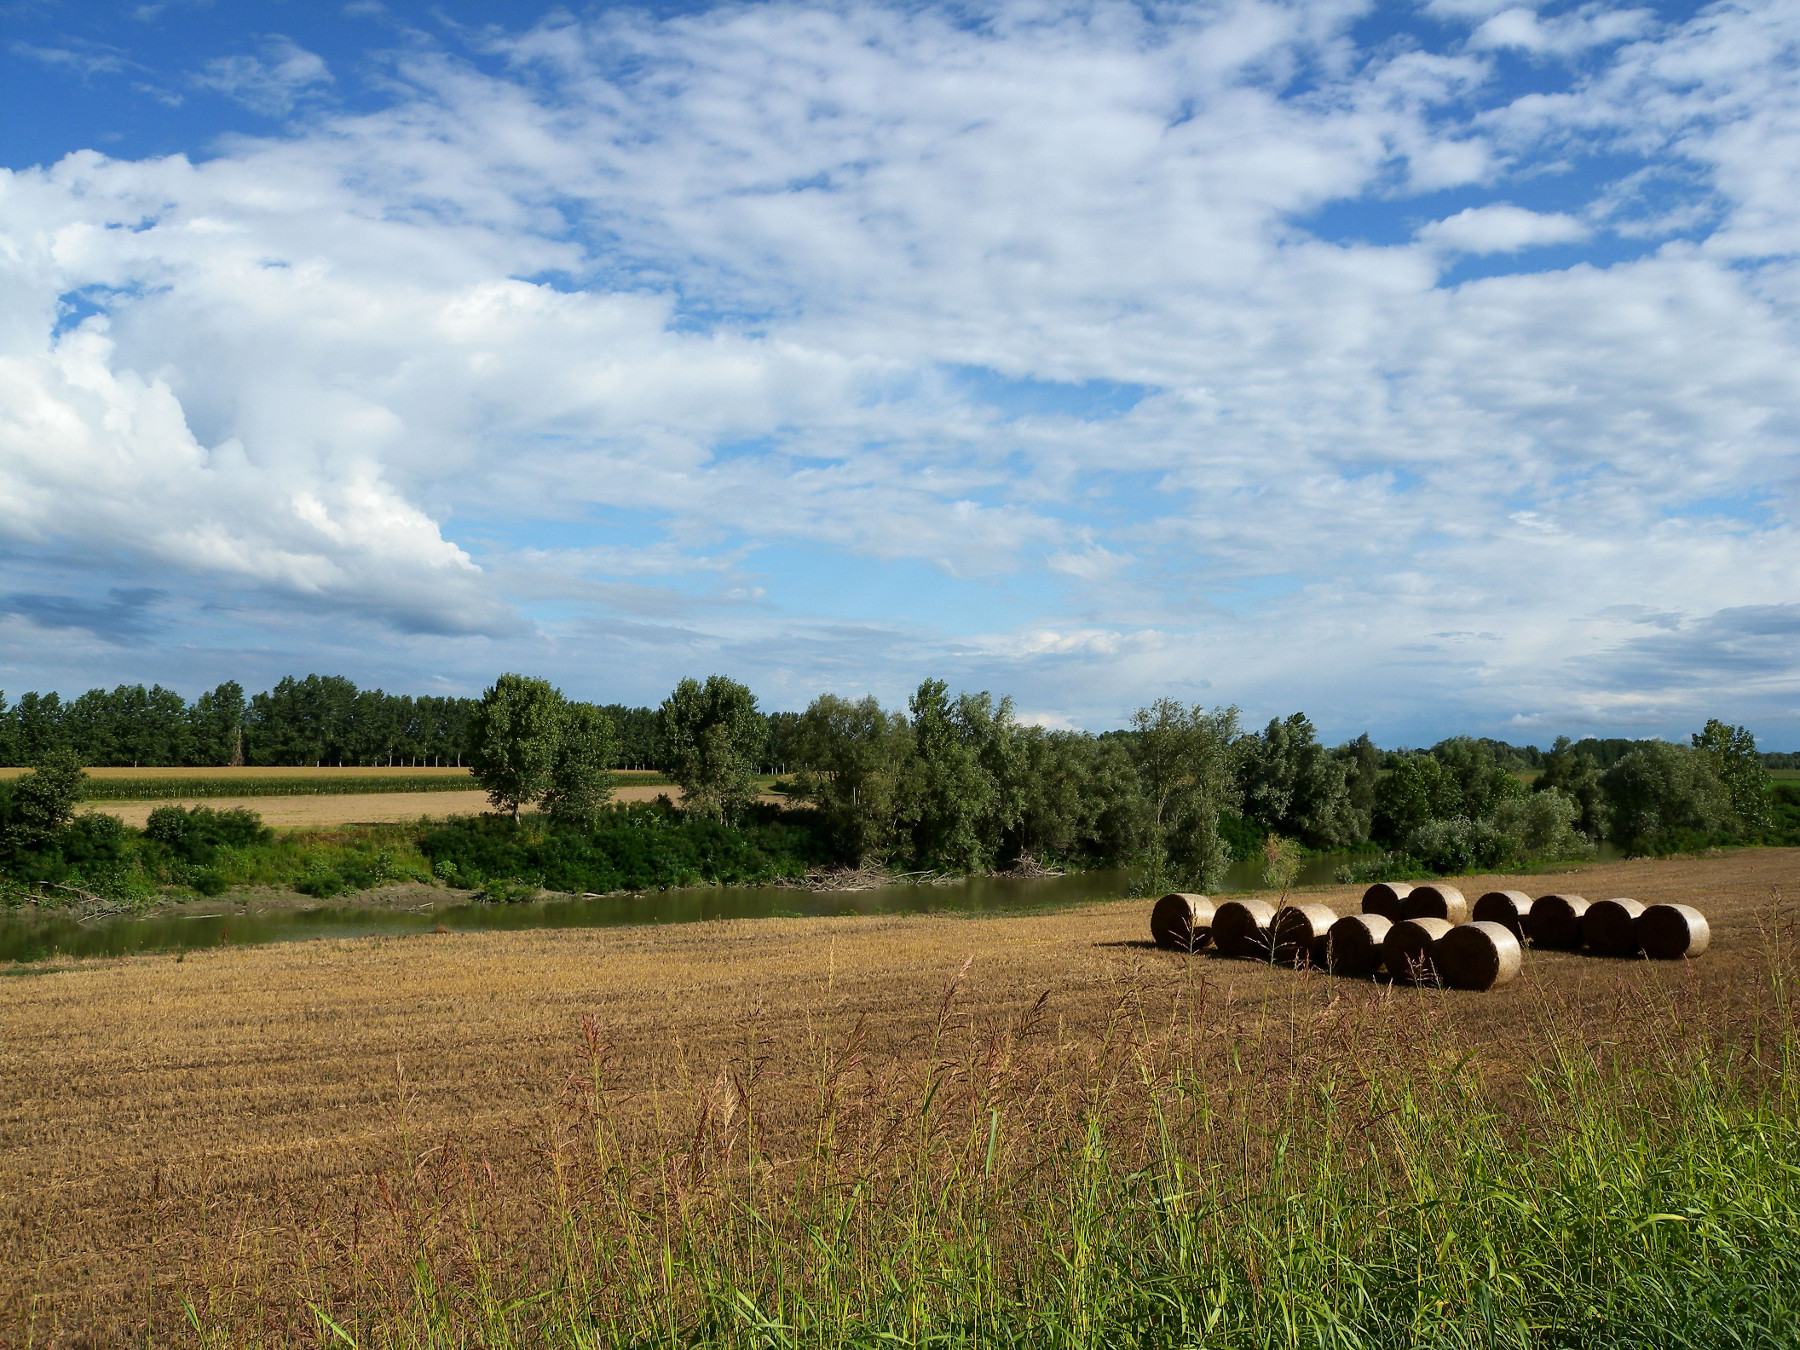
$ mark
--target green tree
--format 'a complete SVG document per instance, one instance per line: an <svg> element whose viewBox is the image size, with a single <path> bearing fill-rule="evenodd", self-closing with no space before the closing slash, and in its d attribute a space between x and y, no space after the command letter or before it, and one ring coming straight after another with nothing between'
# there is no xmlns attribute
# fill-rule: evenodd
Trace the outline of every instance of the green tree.
<svg viewBox="0 0 1800 1350"><path fill-rule="evenodd" d="M508 811L516 823L522 805L539 800L550 788L564 714L564 699L547 681L508 673L503 675L487 690L471 716L469 762L475 778L496 810Z"/></svg>
<svg viewBox="0 0 1800 1350"><path fill-rule="evenodd" d="M1348 792L1349 762L1334 756L1316 741L1314 728L1304 713L1296 713L1285 720L1273 719L1262 733L1243 736L1237 747L1244 816L1266 833L1294 837L1313 848L1328 849L1352 845L1365 832Z"/></svg>
<svg viewBox="0 0 1800 1350"><path fill-rule="evenodd" d="M1753 833L1767 823L1769 810L1768 791L1770 781L1756 749L1755 737L1746 727L1725 724L1718 719L1708 719L1702 732L1691 735L1692 746L1710 759L1714 773L1729 795L1738 831L1747 834Z"/></svg>
<svg viewBox="0 0 1800 1350"><path fill-rule="evenodd" d="M242 764L244 760L244 733L245 701L243 687L234 681L225 681L214 689L200 695L189 714L190 730L189 739L191 762L202 765L217 766Z"/></svg>
<svg viewBox="0 0 1800 1350"><path fill-rule="evenodd" d="M1608 798L1613 839L1633 853L1659 852L1702 840L1730 826L1736 816L1728 788L1719 780L1711 756L1701 750L1660 742L1643 742L1607 771L1602 780Z"/></svg>
<svg viewBox="0 0 1800 1350"><path fill-rule="evenodd" d="M85 775L73 751L68 746L53 746L39 758L32 772L0 786L0 861L14 871L31 855L52 849L61 833L68 827L83 793Z"/></svg>
<svg viewBox="0 0 1800 1350"><path fill-rule="evenodd" d="M1149 892L1173 889L1213 890L1223 881L1230 857L1219 830L1220 812L1239 803L1233 772L1233 744L1238 734L1238 711L1235 707L1207 710L1164 698L1133 713L1131 750L1146 808L1146 843L1143 855L1144 885Z"/></svg>
<svg viewBox="0 0 1800 1350"><path fill-rule="evenodd" d="M691 678L683 679L660 707L658 723L669 774L684 791L686 809L701 816L733 819L754 796L754 775L767 727L757 709L755 697L747 687L722 675L711 675L702 683Z"/></svg>
<svg viewBox="0 0 1800 1350"><path fill-rule="evenodd" d="M1591 839L1599 840L1607 834L1607 800L1601 781L1601 768L1592 757L1574 746L1567 735L1557 737L1549 756L1545 757L1543 770L1533 784L1533 792L1558 792L1572 800L1578 809L1574 824Z"/></svg>
<svg viewBox="0 0 1800 1350"><path fill-rule="evenodd" d="M855 702L827 693L815 699L788 734L786 753L799 767L796 777L797 794L820 810L838 858L852 865L887 859L899 840L907 799L907 778L912 748L911 731L903 714L885 712L872 695Z"/></svg>
<svg viewBox="0 0 1800 1350"><path fill-rule="evenodd" d="M916 861L944 871L975 872L991 867L1006 832L1018 817L1011 699L994 700L986 692L949 698L945 681L926 679L908 702L914 751L910 808Z"/></svg>
<svg viewBox="0 0 1800 1350"><path fill-rule="evenodd" d="M591 825L601 806L611 798L613 785L610 769L618 750L614 724L597 706L583 703L565 703L563 708L541 808L552 820L562 824Z"/></svg>

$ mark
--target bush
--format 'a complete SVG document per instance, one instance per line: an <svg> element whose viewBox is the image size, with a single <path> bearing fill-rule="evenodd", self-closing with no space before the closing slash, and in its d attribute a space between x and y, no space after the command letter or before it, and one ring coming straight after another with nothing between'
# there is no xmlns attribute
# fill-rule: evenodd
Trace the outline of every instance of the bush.
<svg viewBox="0 0 1800 1350"><path fill-rule="evenodd" d="M1438 874L1454 874L1503 868L1519 861L1520 843L1490 821L1459 816L1444 820L1432 821L1413 830L1407 839L1404 851Z"/></svg>
<svg viewBox="0 0 1800 1350"><path fill-rule="evenodd" d="M1493 824L1500 831L1516 840L1522 856L1538 860L1561 859L1589 856L1594 852L1594 845L1574 827L1583 812L1580 803L1563 791L1552 788L1525 797L1501 801L1494 808Z"/></svg>
<svg viewBox="0 0 1800 1350"><path fill-rule="evenodd" d="M469 882L485 877L490 894L497 879L536 879L545 889L568 893L602 893L625 890L650 890L704 884L755 884L804 875L808 867L830 861L831 853L816 814L755 805L736 825L691 816L659 803L615 805L598 813L591 829L559 826L538 817L517 824L501 816L462 817L428 832L419 847L440 874Z"/></svg>
<svg viewBox="0 0 1800 1350"><path fill-rule="evenodd" d="M143 830L144 839L161 846L176 859L199 866L209 866L215 861L220 848L229 847L241 848L271 841L275 833L263 825L259 813L243 808L217 810L203 806L186 808L176 805L166 805L153 809Z"/></svg>

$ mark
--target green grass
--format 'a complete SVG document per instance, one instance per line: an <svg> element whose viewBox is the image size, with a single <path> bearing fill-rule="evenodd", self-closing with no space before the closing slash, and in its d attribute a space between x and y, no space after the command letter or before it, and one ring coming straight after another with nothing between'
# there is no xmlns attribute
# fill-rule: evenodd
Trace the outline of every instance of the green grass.
<svg viewBox="0 0 1800 1350"><path fill-rule="evenodd" d="M1124 998L1103 1054L1070 1063L1043 1020L961 1040L952 996L924 1058L895 1075L865 1070L861 1028L820 1034L811 1124L781 1136L759 1112L757 1052L647 1133L616 1122L596 1025L555 1148L534 1171L486 1168L479 1145L423 1150L413 1140L355 1231L321 1228L294 1262L304 1288L287 1307L258 1273L235 1269L190 1285L184 1309L204 1344L273 1344L262 1329L295 1316L323 1344L387 1347L1332 1347L1690 1347L1790 1345L1800 1308L1800 1084L1788 950L1776 965L1755 1054L1673 1031L1682 1009L1645 1007L1593 1037L1574 1026L1525 1082L1506 1083L1424 1014L1406 1024L1376 1003L1327 1023L1305 1016L1246 1034L1196 992L1180 1025L1137 1025Z"/></svg>

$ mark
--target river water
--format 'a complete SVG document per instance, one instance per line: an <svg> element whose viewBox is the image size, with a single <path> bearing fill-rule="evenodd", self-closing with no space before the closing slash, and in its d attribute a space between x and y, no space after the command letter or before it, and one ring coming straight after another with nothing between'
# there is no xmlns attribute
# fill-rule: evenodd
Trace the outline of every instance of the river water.
<svg viewBox="0 0 1800 1350"><path fill-rule="evenodd" d="M84 921L50 912L34 918L26 911L0 915L0 961L11 962L301 940L426 932L437 926L463 931L668 924L723 919L935 912L977 913L1058 907L1122 896L1132 878L1125 870L1105 870L1028 880L1003 877L976 877L949 883L895 885L854 892L816 893L784 887L705 887L584 899L559 899L505 905L469 902L448 891L445 903L413 909L339 908L278 909L261 912L183 915L178 911ZM1329 883L1348 857L1324 855L1306 859L1298 885ZM1222 891L1248 890L1259 884L1260 862L1234 864Z"/></svg>

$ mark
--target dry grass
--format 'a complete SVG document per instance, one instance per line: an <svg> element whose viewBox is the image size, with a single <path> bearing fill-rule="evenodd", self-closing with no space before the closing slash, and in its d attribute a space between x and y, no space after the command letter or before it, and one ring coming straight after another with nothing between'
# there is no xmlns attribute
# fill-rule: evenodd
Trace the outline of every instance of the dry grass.
<svg viewBox="0 0 1800 1350"><path fill-rule="evenodd" d="M239 778L261 779L270 778L318 779L365 777L386 777L401 778L471 772L452 765L439 766L185 766L93 767L85 771L95 779L180 778L224 779ZM18 777L33 770L23 767L0 767L0 778Z"/></svg>
<svg viewBox="0 0 1800 1350"><path fill-rule="evenodd" d="M505 1178L541 1156L583 1063L582 1020L591 1018L607 1048L609 1096L625 1130L683 1116L737 1065L757 1080L758 1127L770 1141L801 1140L814 1125L821 1046L860 1025L857 1073L877 1090L884 1074L911 1072L932 1055L947 983L966 970L954 1017L970 1037L1027 1021L1043 995L1046 1054L1070 1065L1097 1054L1123 1020L1153 1030L1205 979L1216 1014L1238 1028L1327 1027L1344 1015L1377 1025L1419 1015L1478 1049L1496 1083L1521 1082L1560 1025L1624 1047L1653 1044L1634 991L1678 993L1682 1016L1729 1038L1764 982L1759 932L1778 888L1793 894L1800 850L1757 850L1712 858L1599 865L1577 879L1468 877L1464 888L1574 889L1696 904L1713 922L1713 951L1692 966L1529 952L1521 978L1493 995L1381 990L1369 984L1153 949L1144 902L1114 902L1056 914L737 922L656 929L542 931L315 942L78 964L0 981L0 1035L9 1067L0 1089L0 1343L18 1344L33 1317L39 1344L98 1327L102 1344L139 1320L156 1284L239 1266L275 1282L322 1223L346 1233L377 1207L377 1177L452 1157ZM1320 888L1305 899L1354 912L1361 888Z"/></svg>
<svg viewBox="0 0 1800 1350"><path fill-rule="evenodd" d="M237 798L175 798L151 801L95 801L84 809L115 815L129 825L142 828L152 810L165 805L204 806L219 810L243 807L260 815L266 825L283 830L315 829L341 825L395 823L480 813L491 809L485 793L475 790L463 792L385 793L279 797L265 796ZM681 789L671 786L634 786L626 782L614 788L613 800L624 802L649 801L666 794L678 803L682 798Z"/></svg>

